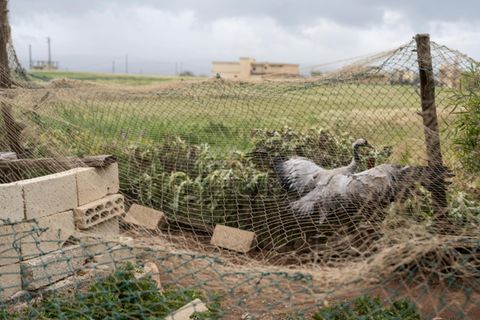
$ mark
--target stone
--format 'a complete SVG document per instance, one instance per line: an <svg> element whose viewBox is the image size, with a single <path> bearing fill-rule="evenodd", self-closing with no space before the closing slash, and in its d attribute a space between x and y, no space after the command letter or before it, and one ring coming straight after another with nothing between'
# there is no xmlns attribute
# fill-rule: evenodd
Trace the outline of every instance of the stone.
<svg viewBox="0 0 480 320"><path fill-rule="evenodd" d="M165 320L189 320L192 315L196 312L204 312L208 311L208 309L206 305L199 299L196 299L172 313L165 318Z"/></svg>
<svg viewBox="0 0 480 320"><path fill-rule="evenodd" d="M35 290L45 286L51 285L59 280L66 278L78 271L82 269L87 257L84 248L80 245L73 245L75 246L65 247L57 251L52 252L42 256L21 262L22 277L22 287L26 290Z"/></svg>
<svg viewBox="0 0 480 320"><path fill-rule="evenodd" d="M37 219L45 216L70 210L77 207L77 191L75 173L72 171L58 173L17 182L23 187L25 210L25 219Z"/></svg>
<svg viewBox="0 0 480 320"><path fill-rule="evenodd" d="M163 225L166 221L165 215L163 212L150 208L136 204L133 204L123 219L124 222L145 228L151 230L156 230Z"/></svg>
<svg viewBox="0 0 480 320"><path fill-rule="evenodd" d="M114 194L119 192L119 182L118 163L113 163L103 168L80 168L76 169L76 175L78 198L78 206L81 206L102 198L107 195Z"/></svg>
<svg viewBox="0 0 480 320"><path fill-rule="evenodd" d="M123 196L119 194L114 194L84 205L74 209L75 223L76 227L80 229L88 229L107 220L111 219L115 217L123 215L125 213L124 200Z"/></svg>
<svg viewBox="0 0 480 320"><path fill-rule="evenodd" d="M160 276L160 272L157 265L154 262L148 261L144 263L144 267L142 272L135 274L136 279L141 279L145 278L149 276L154 280L160 292L164 292L161 283Z"/></svg>
<svg viewBox="0 0 480 320"><path fill-rule="evenodd" d="M239 229L217 224L215 227L213 235L211 239L211 244L220 247L239 252L246 253L251 250L254 244L256 236L254 232L247 231Z"/></svg>
<svg viewBox="0 0 480 320"><path fill-rule="evenodd" d="M23 194L23 190L21 185L17 183L10 183L8 184L0 184L0 224L6 221L11 223L14 222L21 221L25 218L24 207Z"/></svg>
<svg viewBox="0 0 480 320"><path fill-rule="evenodd" d="M20 264L16 263L18 264L13 264L7 265L0 267L0 304L12 296L17 292L22 290L22 285Z"/></svg>
<svg viewBox="0 0 480 320"><path fill-rule="evenodd" d="M28 259L39 255L44 254L60 249L65 242L75 231L74 219L72 210L51 215L39 218L36 225L37 231L25 236L21 240L21 251L23 259Z"/></svg>

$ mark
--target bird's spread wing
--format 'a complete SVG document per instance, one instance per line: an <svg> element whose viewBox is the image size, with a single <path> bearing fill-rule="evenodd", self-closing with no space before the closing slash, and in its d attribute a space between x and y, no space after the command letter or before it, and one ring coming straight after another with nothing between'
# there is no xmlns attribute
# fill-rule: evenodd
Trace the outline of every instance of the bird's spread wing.
<svg viewBox="0 0 480 320"><path fill-rule="evenodd" d="M295 158L277 160L274 165L274 169L283 185L289 190L297 191L299 194L303 194L312 190L316 187L317 182L316 177L321 173L327 171L306 158L298 157L293 157Z"/></svg>

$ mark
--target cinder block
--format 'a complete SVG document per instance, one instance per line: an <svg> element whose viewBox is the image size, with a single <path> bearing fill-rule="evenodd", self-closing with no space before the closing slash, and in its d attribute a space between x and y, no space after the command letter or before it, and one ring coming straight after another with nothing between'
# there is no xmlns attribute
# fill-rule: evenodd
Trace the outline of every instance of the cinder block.
<svg viewBox="0 0 480 320"><path fill-rule="evenodd" d="M166 218L164 213L160 211L140 205L134 204L129 210L125 217L123 219L125 222L151 230L155 230L162 226L166 222Z"/></svg>
<svg viewBox="0 0 480 320"><path fill-rule="evenodd" d="M125 212L124 204L124 200L123 195L118 194L107 196L101 199L87 204L74 209L75 221L75 225L80 229L87 229L92 227L105 221L124 214Z"/></svg>
<svg viewBox="0 0 480 320"><path fill-rule="evenodd" d="M253 232L238 229L217 224L215 227L213 235L211 239L211 244L220 247L243 253L250 251L254 244L255 240L255 233Z"/></svg>
<svg viewBox="0 0 480 320"><path fill-rule="evenodd" d="M72 210L55 214L39 218L37 221L37 230L21 239L21 249L22 257L24 260L54 251L60 249L65 242L75 231L74 219Z"/></svg>
<svg viewBox="0 0 480 320"><path fill-rule="evenodd" d="M11 183L7 184L0 184L0 224L2 224L2 221L15 222L20 221L24 219L24 208L23 193L22 186L17 183Z"/></svg>
<svg viewBox="0 0 480 320"><path fill-rule="evenodd" d="M86 259L84 248L80 245L77 245L69 247L65 247L57 251L35 258L21 262L22 277L22 287L26 290L34 290L43 287L70 276L76 272L82 269Z"/></svg>
<svg viewBox="0 0 480 320"><path fill-rule="evenodd" d="M81 206L102 198L107 195L118 193L119 189L119 181L118 164L114 163L106 167L102 168L78 168L76 172L78 199L78 206Z"/></svg>
<svg viewBox="0 0 480 320"><path fill-rule="evenodd" d="M20 264L12 264L0 267L0 303L6 300L17 292L22 290L21 274L20 270Z"/></svg>
<svg viewBox="0 0 480 320"><path fill-rule="evenodd" d="M77 193L75 173L72 171L68 171L59 173L21 181L17 182L23 187L25 206L25 219L37 219L45 216L70 210L77 206Z"/></svg>
<svg viewBox="0 0 480 320"><path fill-rule="evenodd" d="M120 234L120 232L119 217L117 216L107 220L95 225L88 229L82 230L86 233L89 233L102 236L105 237L116 236Z"/></svg>
<svg viewBox="0 0 480 320"><path fill-rule="evenodd" d="M204 312L209 311L207 307L201 300L197 298L191 302L172 313L165 318L165 320L189 320L192 315L196 312Z"/></svg>

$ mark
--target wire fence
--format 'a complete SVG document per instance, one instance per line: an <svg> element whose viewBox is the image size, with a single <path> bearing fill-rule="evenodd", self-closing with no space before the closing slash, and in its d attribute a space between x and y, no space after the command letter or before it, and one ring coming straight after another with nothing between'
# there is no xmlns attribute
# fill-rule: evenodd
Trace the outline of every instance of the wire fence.
<svg viewBox="0 0 480 320"><path fill-rule="evenodd" d="M456 51L431 42L432 69L419 67L416 42L412 41L397 49L362 59L313 78L234 81L219 79L138 87L102 84L64 79L45 83L17 81L15 87L0 92L3 118L0 128L1 173L0 204L0 318L81 319L183 318L176 310L195 301L195 319L367 319L477 319L480 313L479 278L479 246L478 137L466 141L462 135L478 119L464 114L478 107L477 62ZM439 130L434 132L426 114L422 71L431 72L435 79L435 115ZM427 138L437 135L441 142L442 164L432 163ZM446 189L446 206L438 206L436 195Z"/></svg>

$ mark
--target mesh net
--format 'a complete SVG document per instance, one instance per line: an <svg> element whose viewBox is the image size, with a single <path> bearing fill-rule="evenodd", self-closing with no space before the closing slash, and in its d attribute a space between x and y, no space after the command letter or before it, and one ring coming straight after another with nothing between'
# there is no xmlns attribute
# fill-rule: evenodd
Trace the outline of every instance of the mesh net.
<svg viewBox="0 0 480 320"><path fill-rule="evenodd" d="M287 79L275 77L246 81L215 79L176 82L149 86L121 86L63 79L33 85L26 83L0 93L4 122L0 126L1 174L0 293L4 317L125 319L149 317L183 319L176 309L193 302L197 319L352 319L390 315L396 319L479 318L478 216L480 212L478 181L478 75L475 61L458 52L431 42L432 69L419 67L415 40L397 49L354 61L321 67L314 78ZM435 112L428 106L421 83L422 70L435 76ZM435 141L441 141L442 160L435 158ZM119 190L109 188L113 176L119 175ZM137 218L128 218L136 205Z"/></svg>

